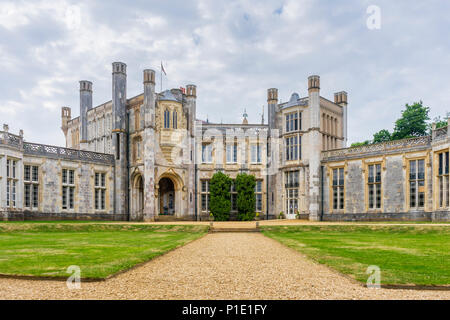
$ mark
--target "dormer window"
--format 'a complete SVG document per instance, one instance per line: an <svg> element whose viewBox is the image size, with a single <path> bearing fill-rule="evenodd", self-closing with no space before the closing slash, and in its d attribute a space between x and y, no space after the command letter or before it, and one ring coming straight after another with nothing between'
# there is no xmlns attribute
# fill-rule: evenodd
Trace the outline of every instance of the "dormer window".
<svg viewBox="0 0 450 320"><path fill-rule="evenodd" d="M167 108L164 112L164 127L165 129L169 129L170 127L170 112Z"/></svg>

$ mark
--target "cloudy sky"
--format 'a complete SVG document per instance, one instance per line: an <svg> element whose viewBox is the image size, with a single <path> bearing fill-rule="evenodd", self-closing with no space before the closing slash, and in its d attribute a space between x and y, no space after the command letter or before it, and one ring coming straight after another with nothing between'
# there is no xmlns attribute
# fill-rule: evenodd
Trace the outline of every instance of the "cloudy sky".
<svg viewBox="0 0 450 320"><path fill-rule="evenodd" d="M64 138L60 126L60 106L70 106L74 117L79 115L79 79L92 80L94 85L94 106L111 99L111 63L119 60L128 64L128 97L142 93L142 70L146 68L158 69L162 60L168 73L163 82L163 88L184 86L189 83L197 84L197 117L213 122L240 122L245 107L251 122L260 122L262 108L266 103L266 89L272 87L279 88L279 98L285 102L294 91L307 96L307 77L312 74L321 75L321 95L332 100L334 92L345 90L349 93L349 142L370 139L374 132L384 128L391 130L405 103L421 100L431 108L431 116L444 115L450 110L450 42L448 34L450 27L450 2L446 0L412 1L334 1L322 0L220 1L216 0L174 1L58 1L50 0L16 1L0 0L0 123L9 123L12 133L24 129L26 140L41 143L64 145ZM372 5L379 6L381 15L380 29L369 29L367 8Z"/></svg>

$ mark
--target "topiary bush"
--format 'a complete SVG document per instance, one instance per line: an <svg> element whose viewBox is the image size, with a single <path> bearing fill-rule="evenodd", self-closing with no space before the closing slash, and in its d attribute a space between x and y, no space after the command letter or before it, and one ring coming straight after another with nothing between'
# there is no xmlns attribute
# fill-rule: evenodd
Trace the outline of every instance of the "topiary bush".
<svg viewBox="0 0 450 320"><path fill-rule="evenodd" d="M256 181L254 175L249 175L245 173L242 173L237 175L235 182L236 189L237 195L237 206L238 212L237 219L241 221L249 221L254 220L255 216L255 206L256 202L255 195L255 189Z"/></svg>
<svg viewBox="0 0 450 320"><path fill-rule="evenodd" d="M231 198L230 191L232 180L228 176L223 173L219 171L220 172L215 173L210 181L210 210L214 217L214 221L228 221L231 209Z"/></svg>

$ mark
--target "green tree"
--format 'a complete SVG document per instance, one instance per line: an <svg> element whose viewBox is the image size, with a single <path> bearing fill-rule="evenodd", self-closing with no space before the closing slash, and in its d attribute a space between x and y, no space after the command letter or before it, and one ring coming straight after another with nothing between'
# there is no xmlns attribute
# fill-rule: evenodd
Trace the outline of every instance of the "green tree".
<svg viewBox="0 0 450 320"><path fill-rule="evenodd" d="M358 142L352 143L350 147L357 147L371 144L371 141L369 140L367 140L363 142Z"/></svg>
<svg viewBox="0 0 450 320"><path fill-rule="evenodd" d="M255 191L256 181L254 175L249 175L245 173L242 173L237 175L235 182L235 184L237 195L237 204L238 214L237 218L241 221L249 221L254 220L255 214L255 206L256 202L255 195Z"/></svg>
<svg viewBox="0 0 450 320"><path fill-rule="evenodd" d="M433 121L436 125L436 129L447 126L447 120L450 116L450 112L449 114L448 111L446 116L442 118L439 116L433 119Z"/></svg>
<svg viewBox="0 0 450 320"><path fill-rule="evenodd" d="M372 143L379 143L383 142L390 141L392 137L389 131L385 129L383 129L378 132L374 134Z"/></svg>
<svg viewBox="0 0 450 320"><path fill-rule="evenodd" d="M429 108L424 106L422 101L416 102L412 105L406 104L406 108L402 112L402 116L395 122L395 126L394 131L392 135L392 140L404 139L405 138L415 137L427 135L427 127L428 129L427 121L431 119L429 119Z"/></svg>
<svg viewBox="0 0 450 320"><path fill-rule="evenodd" d="M223 173L219 171L213 175L210 181L210 209L215 221L228 221L231 209L231 200L230 191L232 180L228 176Z"/></svg>

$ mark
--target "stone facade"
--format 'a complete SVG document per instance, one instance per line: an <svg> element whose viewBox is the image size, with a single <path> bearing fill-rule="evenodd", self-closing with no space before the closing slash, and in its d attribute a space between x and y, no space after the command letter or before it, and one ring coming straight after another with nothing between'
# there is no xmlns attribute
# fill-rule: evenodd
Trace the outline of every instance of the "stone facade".
<svg viewBox="0 0 450 320"><path fill-rule="evenodd" d="M96 219L147 221L162 219L204 220L209 218L209 181L216 172L221 171L233 178L243 171L256 177L256 211L265 219L276 218L282 213L288 218L340 221L351 220L448 220L450 194L448 168L449 135L447 128L435 129L430 136L346 149L348 108L347 92L335 92L333 102L320 95L320 77L314 75L307 78L304 97L294 92L287 102L280 103L276 87L267 90L268 123L248 124L246 111L241 124L210 123L196 118L197 86L190 84L180 88L155 92L155 70L143 70L143 94L127 98L127 65L116 61L112 66L112 99L96 107L92 107L93 84L89 81L80 81L80 116L72 119L70 107L62 107L62 130L66 139L66 148L23 142L23 135L9 134L7 125L0 133L0 212L4 219ZM236 216L235 193L232 188L232 217Z"/></svg>

